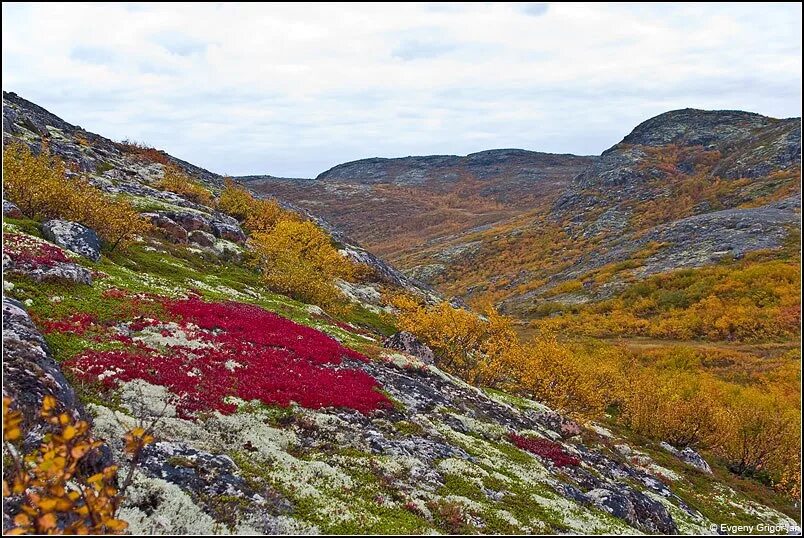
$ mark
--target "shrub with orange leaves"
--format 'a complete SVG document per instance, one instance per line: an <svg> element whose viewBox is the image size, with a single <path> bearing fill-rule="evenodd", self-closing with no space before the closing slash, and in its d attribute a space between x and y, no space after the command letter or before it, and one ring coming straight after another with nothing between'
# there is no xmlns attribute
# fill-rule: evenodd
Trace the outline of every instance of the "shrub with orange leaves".
<svg viewBox="0 0 804 538"><path fill-rule="evenodd" d="M3 149L3 178L4 196L19 207L26 217L38 219L60 218L78 222L95 230L111 250L132 240L135 236L146 232L150 226L127 201L110 196L92 185L84 178L67 179L65 166L63 162L49 155L45 149L35 156L26 145L19 143L10 143Z"/></svg>
<svg viewBox="0 0 804 538"><path fill-rule="evenodd" d="M165 168L163 177L155 183L155 187L162 190L172 192L180 195L191 201L204 205L209 206L213 205L213 197L211 191L194 179L177 166L169 163Z"/></svg>
<svg viewBox="0 0 804 538"><path fill-rule="evenodd" d="M76 420L67 412L58 413L56 398L49 395L43 399L40 417L51 426L51 432L46 435L38 448L27 454L22 454L22 411L12 409L12 398L3 397L3 437L4 459L10 462L3 476L3 496L6 501L6 507L13 515L13 526L6 534L121 534L129 527L126 522L116 517L125 489L130 483L141 449L154 440L150 432L140 427L128 432L124 438L126 452L132 456L132 465L125 483L121 490L117 488L117 466L111 465L87 477L87 458L102 446L104 442L93 439L89 431L90 425L85 420Z"/></svg>

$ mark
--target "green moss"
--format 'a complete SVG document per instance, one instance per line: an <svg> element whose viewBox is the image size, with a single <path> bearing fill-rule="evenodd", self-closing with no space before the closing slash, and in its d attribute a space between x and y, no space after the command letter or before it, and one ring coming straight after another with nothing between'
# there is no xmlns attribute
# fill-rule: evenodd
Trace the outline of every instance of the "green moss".
<svg viewBox="0 0 804 538"><path fill-rule="evenodd" d="M398 331L392 316L374 312L361 305L353 305L349 312L345 315L345 321L357 326L372 330L384 336L390 336Z"/></svg>
<svg viewBox="0 0 804 538"><path fill-rule="evenodd" d="M41 228L41 224L36 220L25 218L16 219L3 216L4 230L12 231L25 233L37 237L42 237Z"/></svg>
<svg viewBox="0 0 804 538"><path fill-rule="evenodd" d="M421 426L415 423L406 420L402 420L395 423L394 426L395 431L403 435L422 435L424 431Z"/></svg>
<svg viewBox="0 0 804 538"><path fill-rule="evenodd" d="M460 476L453 474L446 474L444 478L444 484L437 492L443 496L456 495L464 497L482 504L488 503L489 500L476 484Z"/></svg>

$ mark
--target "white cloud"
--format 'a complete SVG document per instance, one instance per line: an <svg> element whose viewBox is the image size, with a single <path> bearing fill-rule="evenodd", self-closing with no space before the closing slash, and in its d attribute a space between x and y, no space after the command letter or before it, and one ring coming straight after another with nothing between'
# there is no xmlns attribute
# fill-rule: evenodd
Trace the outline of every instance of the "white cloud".
<svg viewBox="0 0 804 538"><path fill-rule="evenodd" d="M40 4L3 3L3 88L32 100L71 122L110 137L140 139L217 172L312 176L337 163L362 157L469 152L497 147L515 147L556 152L597 153L615 143L640 121L669 109L686 107L746 109L778 117L801 115L801 4L738 4L587 4Z"/></svg>

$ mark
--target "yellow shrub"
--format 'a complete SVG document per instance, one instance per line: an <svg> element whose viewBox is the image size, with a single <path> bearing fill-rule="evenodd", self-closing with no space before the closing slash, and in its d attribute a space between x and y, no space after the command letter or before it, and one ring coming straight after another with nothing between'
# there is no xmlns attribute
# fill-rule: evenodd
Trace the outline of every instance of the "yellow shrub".
<svg viewBox="0 0 804 538"><path fill-rule="evenodd" d="M56 413L57 402L53 396L46 396L42 401L41 417L53 427L54 431L45 436L39 448L23 456L21 450L22 428L22 412L11 409L12 401L10 397L3 397L3 430L4 464L3 497L13 497L19 504L9 534L118 534L124 532L129 524L115 517L142 448L154 440L145 429L137 428L126 433L126 450L134 459L123 490L118 490L117 466L110 466L88 477L85 463L91 453L99 449L103 443L92 439L87 421L75 421L69 413Z"/></svg>
<svg viewBox="0 0 804 538"><path fill-rule="evenodd" d="M82 178L66 179L64 163L50 156L44 151L38 155L33 155L27 147L19 143L11 143L3 150L3 177L6 198L17 205L27 217L43 219L59 218L78 222L92 229L113 249L119 245L124 245L136 235L146 232L150 226L131 205L120 199L111 197Z"/></svg>
<svg viewBox="0 0 804 538"><path fill-rule="evenodd" d="M238 185L229 178L224 179L224 186L217 200L217 208L222 212L226 213L235 218L242 221L248 216L252 209L254 204L254 199L247 189Z"/></svg>
<svg viewBox="0 0 804 538"><path fill-rule="evenodd" d="M213 197L211 192L200 183L192 178L177 166L172 164L165 166L164 176L153 186L159 189L175 193L180 195L193 202L204 205L209 206L213 205Z"/></svg>
<svg viewBox="0 0 804 538"><path fill-rule="evenodd" d="M227 178L224 182L224 187L218 199L217 204L218 209L242 221L246 229L250 232L270 232L278 222L285 220L302 221L295 213L283 209L274 199L255 199L248 190Z"/></svg>
<svg viewBox="0 0 804 538"><path fill-rule="evenodd" d="M265 282L272 289L303 301L313 303L326 308L335 307L343 301L343 296L335 285L335 278L350 279L354 271L353 264L335 249L329 236L310 221L281 220L268 232L258 232L253 234L250 243L259 260Z"/></svg>

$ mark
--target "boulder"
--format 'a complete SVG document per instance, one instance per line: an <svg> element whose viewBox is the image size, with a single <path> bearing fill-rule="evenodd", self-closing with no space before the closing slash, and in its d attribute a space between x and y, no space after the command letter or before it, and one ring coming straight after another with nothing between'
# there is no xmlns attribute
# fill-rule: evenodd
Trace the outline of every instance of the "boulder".
<svg viewBox="0 0 804 538"><path fill-rule="evenodd" d="M421 342L412 334L405 331L401 331L386 339L383 343L384 348L394 349L405 352L417 358L426 364L433 364L435 359L434 352L426 345Z"/></svg>
<svg viewBox="0 0 804 538"><path fill-rule="evenodd" d="M50 241L61 247L76 253L89 259L95 262L99 261L101 255L100 250L101 245L98 236L93 230L75 222L55 219L44 223L42 227L43 236Z"/></svg>
<svg viewBox="0 0 804 538"><path fill-rule="evenodd" d="M13 203L3 199L3 216L11 218L23 218L23 214L21 210Z"/></svg>
<svg viewBox="0 0 804 538"><path fill-rule="evenodd" d="M228 240L237 243L241 243L245 242L246 238L245 234L242 230L239 225L237 225L220 221L213 221L211 224L212 231L215 236L219 238Z"/></svg>
<svg viewBox="0 0 804 538"><path fill-rule="evenodd" d="M21 303L13 299L3 296L2 303L3 325L3 392L14 399L14 407L22 411L24 418L23 427L28 434L25 440L26 446L34 447L49 426L40 419L39 412L43 398L47 395L55 396L61 410L69 413L76 419L86 419L86 415L75 393L52 356L46 342Z"/></svg>
<svg viewBox="0 0 804 538"><path fill-rule="evenodd" d="M700 471L708 474L712 474L711 468L702 456L692 448L686 447L680 450L665 442L661 442L660 445L663 449L672 454L687 464Z"/></svg>
<svg viewBox="0 0 804 538"><path fill-rule="evenodd" d="M188 211L182 212L175 211L177 212L165 212L160 214L174 221L184 228L188 233L196 230L201 230L205 232L211 232L212 230L209 219L198 213Z"/></svg>
<svg viewBox="0 0 804 538"><path fill-rule="evenodd" d="M188 235L188 241L198 246L211 248L215 246L216 238L211 234L205 231L200 230L196 229L197 230L190 231Z"/></svg>
<svg viewBox="0 0 804 538"><path fill-rule="evenodd" d="M40 266L27 270L23 269L22 272L25 272L29 277L38 282L67 281L80 284L92 285L93 281L92 271L80 265L69 263L59 263L52 266Z"/></svg>
<svg viewBox="0 0 804 538"><path fill-rule="evenodd" d="M609 488L595 488L585 494L592 504L635 527L649 533L668 534L676 534L678 530L674 520L665 506L660 502L652 499L643 493L623 486L613 486Z"/></svg>
<svg viewBox="0 0 804 538"><path fill-rule="evenodd" d="M177 243L187 243L188 239L188 234L186 229L172 219L160 213L143 213L142 216L146 218L166 236L170 241Z"/></svg>

